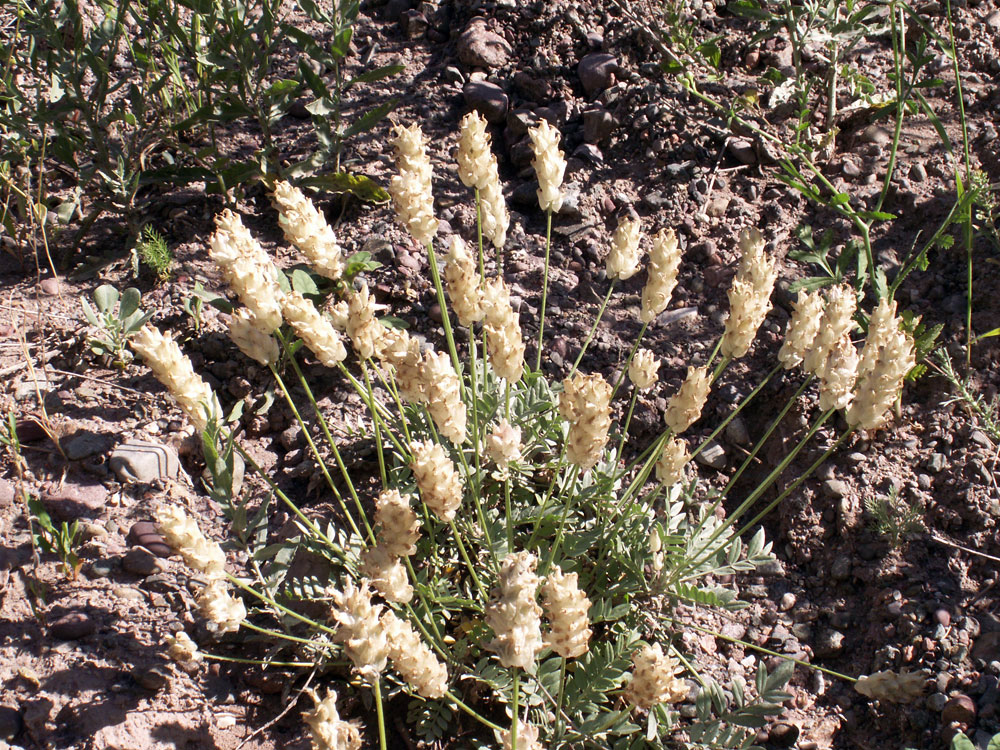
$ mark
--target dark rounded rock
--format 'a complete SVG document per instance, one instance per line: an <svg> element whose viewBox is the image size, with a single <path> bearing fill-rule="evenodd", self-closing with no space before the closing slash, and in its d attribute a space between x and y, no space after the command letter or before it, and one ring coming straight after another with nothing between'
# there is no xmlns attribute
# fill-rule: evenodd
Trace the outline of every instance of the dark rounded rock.
<svg viewBox="0 0 1000 750"><path fill-rule="evenodd" d="M949 699L942 710L941 719L943 723L948 724L955 722L963 724L970 725L975 721L976 713L976 706L974 701L969 697L963 694L958 694Z"/></svg>
<svg viewBox="0 0 1000 750"><path fill-rule="evenodd" d="M93 518L99 515L103 509L108 493L107 489L102 485L94 482L80 484L68 482L60 486L52 486L43 492L41 498L43 504L50 513L58 520L72 521L81 518Z"/></svg>
<svg viewBox="0 0 1000 750"><path fill-rule="evenodd" d="M148 550L141 547L134 547L125 554L122 562L122 566L124 570L138 576L143 577L151 575L159 570L156 556Z"/></svg>
<svg viewBox="0 0 1000 750"><path fill-rule="evenodd" d="M776 724L770 729L769 736L769 742L776 747L783 748L792 747L797 740L800 732L799 728L793 724L782 722Z"/></svg>
<svg viewBox="0 0 1000 750"><path fill-rule="evenodd" d="M156 692L164 688L169 684L171 677L169 670L163 666L155 666L148 669L136 668L132 673L132 677L139 685L148 690Z"/></svg>
<svg viewBox="0 0 1000 750"><path fill-rule="evenodd" d="M96 631L96 622L86 613L77 611L64 614L49 624L49 635L59 640L77 640L87 637Z"/></svg>
<svg viewBox="0 0 1000 750"><path fill-rule="evenodd" d="M463 86L463 95L468 106L477 111L490 123L499 123L506 117L509 101L507 95L500 86L486 81L470 81Z"/></svg>
<svg viewBox="0 0 1000 750"><path fill-rule="evenodd" d="M587 55L580 60L577 69L578 76L586 93L591 96L607 88L611 85L613 77L619 70L617 58L609 53L596 52Z"/></svg>
<svg viewBox="0 0 1000 750"><path fill-rule="evenodd" d="M148 521L139 521L132 525L127 536L127 543L134 547L140 546L144 547L158 557L168 557L173 553L157 530L155 523Z"/></svg>
<svg viewBox="0 0 1000 750"><path fill-rule="evenodd" d="M0 706L0 740L7 742L13 741L16 736L20 733L23 723L21 712L16 708L9 706Z"/></svg>
<svg viewBox="0 0 1000 750"><path fill-rule="evenodd" d="M502 37L488 29L483 19L474 19L460 36L457 43L457 53L461 62L472 67L489 68L498 68L504 66L507 62L512 50L507 41Z"/></svg>

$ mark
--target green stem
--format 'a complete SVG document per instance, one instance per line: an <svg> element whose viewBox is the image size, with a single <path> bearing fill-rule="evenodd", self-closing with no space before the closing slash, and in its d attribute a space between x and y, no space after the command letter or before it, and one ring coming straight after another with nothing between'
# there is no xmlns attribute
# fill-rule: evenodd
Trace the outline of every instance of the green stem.
<svg viewBox="0 0 1000 750"><path fill-rule="evenodd" d="M503 728L482 716L458 698L451 691L447 691L444 696L466 713L488 728L496 732L502 732Z"/></svg>
<svg viewBox="0 0 1000 750"><path fill-rule="evenodd" d="M317 629L331 635L335 635L337 631L309 618L304 616L293 610L280 604L229 573L226 573L226 577L231 583L272 607L309 626Z"/></svg>
<svg viewBox="0 0 1000 750"><path fill-rule="evenodd" d="M489 598L476 572L476 569L471 560L462 539L462 536L457 527L454 520L448 522L451 528L460 553L473 580L484 602L488 601Z"/></svg>
<svg viewBox="0 0 1000 750"><path fill-rule="evenodd" d="M576 482L581 473L580 467L574 464L571 474L560 520L556 530L556 534L548 557L544 566L539 572L539 576L545 576L551 568L554 562L563 537L563 532L567 518L572 508L575 504L576 497L574 493Z"/></svg>
<svg viewBox="0 0 1000 750"><path fill-rule="evenodd" d="M564 700L565 687L566 683L566 675L567 659L564 655L561 659L559 685L557 697L556 719L555 736L557 741L561 737L562 731L562 708Z"/></svg>
<svg viewBox="0 0 1000 750"><path fill-rule="evenodd" d="M638 387L634 387L629 406L628 412L622 428L619 442L616 453L617 458L620 460L622 455L628 431L639 391Z"/></svg>
<svg viewBox="0 0 1000 750"><path fill-rule="evenodd" d="M388 486L383 444L381 436L380 418L377 410L370 408L373 421L373 427L375 435L375 441L381 480L383 487ZM374 395L366 361L362 363L362 369L370 400L374 400Z"/></svg>
<svg viewBox="0 0 1000 750"><path fill-rule="evenodd" d="M590 344L611 297L618 279L612 279L607 292L601 306L589 332L568 376L571 378L578 368L581 361L586 351Z"/></svg>
<svg viewBox="0 0 1000 750"><path fill-rule="evenodd" d="M378 724L380 750L387 750L387 742L384 717L381 684L381 679L377 676L374 681L372 689L374 694Z"/></svg>
<svg viewBox="0 0 1000 750"><path fill-rule="evenodd" d="M612 391L611 400L613 400L627 373L633 359L638 349L642 339L648 327L648 323L644 323L633 345L629 355L621 372L620 372Z"/></svg>
<svg viewBox="0 0 1000 750"><path fill-rule="evenodd" d="M551 240L552 210L546 211L546 237L542 296L541 300L539 332L537 349L535 371L540 370L547 300L550 254Z"/></svg>
<svg viewBox="0 0 1000 750"><path fill-rule="evenodd" d="M515 666L514 670L512 692L512 712L513 716L511 728L511 750L517 750L517 740L519 724L519 671ZM548 215L551 216L551 211Z"/></svg>
<svg viewBox="0 0 1000 750"><path fill-rule="evenodd" d="M272 363L270 367L273 376L284 396L296 420L302 428L302 433L327 483L338 502L352 530L358 537L363 539L363 536L347 507L342 495L336 486L316 445L307 426L301 416L283 380Z"/></svg>
<svg viewBox="0 0 1000 750"><path fill-rule="evenodd" d="M446 339L455 373L460 376L461 368L450 320L450 316L447 305L443 286L441 280L435 252L433 248L433 243L428 243L427 250L432 279L436 293ZM465 389L464 382L460 380L464 398Z"/></svg>

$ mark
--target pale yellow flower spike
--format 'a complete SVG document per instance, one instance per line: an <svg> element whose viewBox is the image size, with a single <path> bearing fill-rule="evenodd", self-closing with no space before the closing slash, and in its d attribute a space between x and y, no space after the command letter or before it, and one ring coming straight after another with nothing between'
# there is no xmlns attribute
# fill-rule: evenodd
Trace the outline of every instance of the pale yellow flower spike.
<svg viewBox="0 0 1000 750"><path fill-rule="evenodd" d="M803 363L820 329L823 307L823 298L819 292L811 292L803 290L799 292L778 358L786 369L791 369Z"/></svg>
<svg viewBox="0 0 1000 750"><path fill-rule="evenodd" d="M359 588L352 582L347 583L343 592L332 591L333 602L332 619L339 625L334 639L344 645L344 652L350 658L360 675L369 683L373 683L385 668L389 649L385 629L380 622L380 617L384 609L383 605L372 605L369 582L363 579Z"/></svg>
<svg viewBox="0 0 1000 750"><path fill-rule="evenodd" d="M278 344L273 336L262 332L252 313L247 308L242 308L230 316L228 327L230 338L245 355L264 366L276 363L280 354Z"/></svg>
<svg viewBox="0 0 1000 750"><path fill-rule="evenodd" d="M400 173L391 178L389 189L399 220L422 247L432 243L438 228L438 222L434 216L432 186L432 170L430 161L426 153L426 145L422 132L416 123L407 128L397 124L393 144L396 150L397 168Z"/></svg>
<svg viewBox="0 0 1000 750"><path fill-rule="evenodd" d="M485 312L482 301L481 278L476 269L476 265L463 240L457 234L450 237L450 247L444 274L445 283L452 307L460 324L467 327L483 319Z"/></svg>
<svg viewBox="0 0 1000 750"><path fill-rule="evenodd" d="M413 689L424 698L433 699L441 698L447 690L448 675L446 666L439 661L431 650L414 630L410 623L399 618L392 611L387 611L383 617L383 626L388 636L389 650L389 657L394 668Z"/></svg>
<svg viewBox="0 0 1000 750"><path fill-rule="evenodd" d="M666 487L670 487L682 480L684 476L684 469L690 460L685 441L672 436L664 447L660 458L655 465L657 479Z"/></svg>
<svg viewBox="0 0 1000 750"><path fill-rule="evenodd" d="M629 366L629 377L638 390L647 390L656 384L658 378L657 373L660 363L652 352L646 349L639 349L635 354Z"/></svg>
<svg viewBox="0 0 1000 750"><path fill-rule="evenodd" d="M496 598L486 607L485 622L493 629L497 637L490 645L504 667L518 667L528 670L534 663L536 655L543 647L541 631L541 609L536 601L539 579L535 572L536 557L528 551L508 554L502 562Z"/></svg>
<svg viewBox="0 0 1000 750"><path fill-rule="evenodd" d="M677 282L681 257L681 253L676 235L672 229L661 230L653 238L647 270L647 282L642 292L640 318L645 323L650 323L667 308Z"/></svg>
<svg viewBox="0 0 1000 750"><path fill-rule="evenodd" d="M610 409L611 387L600 374L585 375L578 373L573 377L563 380L564 391L559 396L559 408L560 415L570 423L566 446L567 459L584 471L590 470L600 459L608 439L608 432L611 426Z"/></svg>
<svg viewBox="0 0 1000 750"><path fill-rule="evenodd" d="M542 587L543 605L552 627L546 643L558 654L569 659L578 657L589 651L589 642L592 632L589 626L589 610L592 603L579 588L577 573L564 574L559 566L555 566L547 577Z"/></svg>
<svg viewBox="0 0 1000 750"><path fill-rule="evenodd" d="M319 312L311 301L293 290L281 296L281 308L285 318L299 337L326 367L335 367L346 358L346 350L341 336L329 320Z"/></svg>
<svg viewBox="0 0 1000 750"><path fill-rule="evenodd" d="M606 263L606 271L608 278L624 281L631 277L638 272L642 252L640 246L641 226L639 221L623 218L619 222L612 238L611 247Z"/></svg>
<svg viewBox="0 0 1000 750"><path fill-rule="evenodd" d="M561 209L564 197L561 188L566 166L563 152L559 149L560 133L543 118L537 126L528 130L534 154L532 162L539 184L537 192L541 211L556 213Z"/></svg>
<svg viewBox="0 0 1000 750"><path fill-rule="evenodd" d="M147 323L132 339L132 347L149 366L157 380L161 382L198 430L204 430L208 422L221 416L221 407L210 386L194 372L191 362L181 351L178 345L169 334L165 334Z"/></svg>
<svg viewBox="0 0 1000 750"><path fill-rule="evenodd" d="M689 366L686 379L678 391L669 401L664 417L666 423L676 436L692 425L701 415L711 387L711 379L707 367L694 368Z"/></svg>
<svg viewBox="0 0 1000 750"><path fill-rule="evenodd" d="M630 703L643 710L648 710L661 703L678 703L686 698L689 691L686 683L675 676L679 666L674 658L663 653L661 645L657 643L653 646L645 645L633 655L633 666L632 679L626 687L624 696Z"/></svg>
<svg viewBox="0 0 1000 750"><path fill-rule="evenodd" d="M342 276L344 269L343 254L332 229L321 212L317 210L311 200L298 188L285 181L278 181L275 186L273 197L275 205L279 213L279 225L282 229L286 239L303 252L311 265L317 272L329 279L336 280Z"/></svg>
<svg viewBox="0 0 1000 750"><path fill-rule="evenodd" d="M744 356L749 350L758 330L771 306L770 299L778 273L775 261L766 256L764 238L755 230L741 232L739 243L742 253L741 262L729 292L730 309L721 343L720 351L726 358L737 358Z"/></svg>
<svg viewBox="0 0 1000 750"><path fill-rule="evenodd" d="M445 523L453 520L462 500L462 490L461 479L452 462L447 456L441 446L430 441L412 443L409 448L413 456L411 466L422 501Z"/></svg>
<svg viewBox="0 0 1000 750"><path fill-rule="evenodd" d="M361 750L362 744L362 737L358 727L355 723L342 720L336 707L337 694L332 689L327 691L326 697L316 703L315 708L302 716L310 728L312 736L312 750Z"/></svg>

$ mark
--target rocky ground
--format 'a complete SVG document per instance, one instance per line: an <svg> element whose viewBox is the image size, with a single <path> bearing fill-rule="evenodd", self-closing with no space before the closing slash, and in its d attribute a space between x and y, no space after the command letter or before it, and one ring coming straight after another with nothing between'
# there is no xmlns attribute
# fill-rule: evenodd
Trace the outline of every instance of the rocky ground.
<svg viewBox="0 0 1000 750"><path fill-rule="evenodd" d="M0 747L159 748L307 747L298 709L271 724L292 697L287 677L218 661L187 673L167 663L161 642L182 627L204 638L181 565L169 556L149 524L151 504L166 496L182 496L207 519L222 516L200 487L201 463L184 420L142 365L118 368L90 351L79 300L102 282L139 286L157 324L185 337L185 349L227 405L262 394L267 373L238 356L214 310L206 306L199 329L182 308L196 282L224 291L204 247L219 200L192 189L163 193L147 220L164 233L178 260L171 282L129 278L128 263L117 258L118 228L98 226L86 251L104 262L84 264L68 275L25 272L16 247L0 256L0 400L17 420L27 467L25 485L57 519L82 523L79 577L65 576L51 554L34 560L13 462L3 463L0 491ZM632 437L640 445L659 432L662 409L690 365L704 362L722 325L740 228L759 226L780 258L797 246L796 226L831 227L842 244L848 227L780 182L759 141L735 135L657 66L656 48L619 7L581 1L466 3L366 3L354 40L358 57L406 66L400 76L357 90L349 108L400 97L393 121L420 124L430 138L440 232L474 236L474 212L451 159L461 115L474 105L489 118L512 213L507 272L527 335L537 328L545 224L535 202L526 129L543 116L558 125L569 162L566 205L554 221L546 362L554 376L567 371L607 289L602 263L618 217L638 214L649 234L661 226L676 227L686 254L673 304L649 329L643 342L663 360L661 385L637 405ZM800 667L791 683L795 698L758 739L766 748L939 748L960 727L982 748L999 729L1000 611L997 607L998 501L995 443L952 396L948 383L930 374L906 389L899 418L877 435L854 438L764 522L781 560L767 575L731 581L752 606L725 621L691 612L693 622L852 677L884 669L926 670L928 687L920 704L900 706L873 703L837 677ZM875 238L876 259L892 276L913 245L933 231L955 199L952 160L927 118L918 112L904 121L899 164L886 209L900 216ZM373 274L377 300L431 338L440 335L423 252L395 225L390 207L350 203L340 218L338 237L350 251L366 249L385 265ZM1000 12L993 3L970 0L953 8L973 164L998 180L1000 149L996 128ZM688 5L699 36L720 35L721 76L703 86L718 96L747 90L767 68L791 66L791 47L779 35L751 47L754 25L707 1ZM960 250L934 250L927 270L914 273L897 293L901 306L945 327L941 340L955 352L964 339L965 261ZM844 120L823 173L863 204L879 193L887 160L891 121ZM790 308L789 282L813 271L785 258L776 303L750 356L728 370L694 432L706 434L770 370ZM248 449L282 486L306 494L314 472L290 413L277 403L265 414L244 416ZM699 471L712 484L737 464L799 381L779 374L758 403L732 424ZM587 368L612 376L636 337L641 274L621 286L599 328ZM892 490L919 507L925 530L894 549L873 528L864 501ZM752 671L760 654L692 629L683 642L719 681ZM997 328L995 247L984 239L975 245L974 331ZM251 190L241 206L246 221L282 266L294 263L263 191ZM352 168L385 184L392 170L385 123L349 147ZM939 56L930 65L945 83L924 92L955 143L961 142L950 61ZM816 406L807 399L743 481L750 486L787 452ZM988 338L973 348L972 380L988 399L1000 384L996 345ZM851 64L883 88L891 57L885 37L860 45ZM342 383L326 378L319 403L337 423L348 425L361 403ZM310 151L308 128L289 115L275 131L290 158ZM940 4L922 6L921 17L939 31L945 28ZM248 142L238 123L228 135L234 153ZM399 747L416 746L398 721ZM836 436L837 425L819 433L823 448ZM342 204L330 200L327 215L336 219Z"/></svg>

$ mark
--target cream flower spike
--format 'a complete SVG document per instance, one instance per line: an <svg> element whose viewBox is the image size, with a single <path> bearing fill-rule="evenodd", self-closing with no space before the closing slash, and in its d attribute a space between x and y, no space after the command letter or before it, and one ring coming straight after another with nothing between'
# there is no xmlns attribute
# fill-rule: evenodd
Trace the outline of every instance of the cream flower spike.
<svg viewBox="0 0 1000 750"><path fill-rule="evenodd" d="M312 736L312 744L313 750L361 750L362 744L362 739L360 731L356 723L342 720L336 707L337 694L331 689L321 701L317 699L315 708L311 711L305 713L303 717L310 729Z"/></svg>
<svg viewBox="0 0 1000 750"><path fill-rule="evenodd" d="M485 621L494 631L497 637L489 646L498 656L503 667L517 667L528 669L534 664L536 655L543 647L541 631L541 609L536 601L539 578L535 573L536 557L527 550L507 555L502 562L498 586L493 599L486 608Z"/></svg>
<svg viewBox="0 0 1000 750"><path fill-rule="evenodd" d="M664 416L666 423L675 435L679 435L699 419L711 388L711 379L707 366L698 368L689 366L686 379L676 394L670 399Z"/></svg>
<svg viewBox="0 0 1000 750"><path fill-rule="evenodd" d="M561 190L566 164L563 152L559 149L560 133L543 118L536 127L530 128L528 132L532 143L534 158L531 163L535 171L539 184L537 193L541 210L545 212L558 213L562 206L564 196Z"/></svg>
<svg viewBox="0 0 1000 750"><path fill-rule="evenodd" d="M424 698L433 699L441 698L447 690L448 675L446 666L438 661L431 649L424 643L408 622L399 618L392 611L387 611L382 619L383 626L388 636L389 648L389 657L394 668L413 689Z"/></svg>
<svg viewBox="0 0 1000 750"><path fill-rule="evenodd" d="M633 669L632 678L624 692L624 697L639 709L648 710L660 703L678 703L686 698L689 691L686 683L675 676L679 666L674 658L663 653L661 645L657 643L652 647L645 645L633 655Z"/></svg>
<svg viewBox="0 0 1000 750"><path fill-rule="evenodd" d="M488 124L475 110L465 115L460 123L460 137L457 155L459 177L465 186L483 190L490 179L490 163L495 160L491 152L489 135L486 129Z"/></svg>
<svg viewBox="0 0 1000 750"><path fill-rule="evenodd" d="M278 272L264 250L245 227L240 216L225 208L215 219L216 229L209 239L209 255L219 268L227 282L253 314L253 319L263 333L271 334L280 326L282 318L279 302L281 291L278 281Z"/></svg>
<svg viewBox="0 0 1000 750"><path fill-rule="evenodd" d="M428 441L411 443L410 448L413 459L410 465L422 500L443 522L447 523L453 520L462 500L462 489L461 478L452 462L445 453L441 445Z"/></svg>
<svg viewBox="0 0 1000 750"><path fill-rule="evenodd" d="M628 374L630 379L639 390L647 390L656 384L658 379L657 373L660 363L651 351L646 349L639 349L635 354L629 366Z"/></svg>
<svg viewBox="0 0 1000 750"><path fill-rule="evenodd" d="M465 243L458 235L451 235L444 277L446 286L451 304L460 324L467 327L483 319L485 312L482 301L481 278L476 268L476 264Z"/></svg>
<svg viewBox="0 0 1000 750"><path fill-rule="evenodd" d="M399 219L418 243L426 247L432 243L438 228L438 222L434 216L432 186L432 170L423 135L418 125L414 124L409 129L397 124L393 141L399 173L391 178L389 189Z"/></svg>
<svg viewBox="0 0 1000 750"><path fill-rule="evenodd" d="M720 352L726 357L735 359L744 356L748 351L771 306L770 298L778 275L777 263L766 255L764 240L756 229L741 232L739 243L742 255L736 276L729 291L730 310L721 343Z"/></svg>
<svg viewBox="0 0 1000 750"><path fill-rule="evenodd" d="M606 263L606 273L609 278L624 281L630 278L638 272L642 252L640 248L641 226L640 221L623 218L619 222L612 238L611 247Z"/></svg>
<svg viewBox="0 0 1000 750"><path fill-rule="evenodd" d="M364 680L371 684L386 667L389 649L386 632L380 621L384 606L372 604L368 580L363 579L360 588L352 582L347 583L343 592L332 591L334 603L331 614L338 627L334 640L344 645L344 650Z"/></svg>
<svg viewBox="0 0 1000 750"><path fill-rule="evenodd" d="M566 443L566 453L568 460L585 472L591 468L600 460L608 439L608 432L611 426L610 409L611 387L600 374L584 375L578 372L573 378L567 378L563 381L564 391L559 395L558 408L561 416L569 422L569 431Z"/></svg>
<svg viewBox="0 0 1000 750"><path fill-rule="evenodd" d="M655 465L656 476L660 483L669 488L684 478L684 469L690 460L685 441L672 436L664 447L660 458Z"/></svg>
<svg viewBox="0 0 1000 750"><path fill-rule="evenodd" d="M190 420L197 430L203 431L211 420L221 417L222 412L218 401L210 386L194 372L191 362L181 351L178 345L169 334L164 334L147 323L132 339L132 347L143 359L153 372L155 378L162 383Z"/></svg>
<svg viewBox="0 0 1000 750"><path fill-rule="evenodd" d="M804 357L802 367L808 373L819 375L830 353L840 340L854 329L853 315L856 309L856 291L847 284L832 287L827 291L825 304L818 331Z"/></svg>
<svg viewBox="0 0 1000 750"><path fill-rule="evenodd" d="M265 366L276 363L279 357L279 350L278 343L272 335L263 333L250 311L244 308L235 312L230 318L228 325L229 334L231 339L246 356Z"/></svg>
<svg viewBox="0 0 1000 750"><path fill-rule="evenodd" d="M311 200L298 188L285 181L278 181L275 186L273 198L279 213L279 225L282 229L287 240L301 250L315 270L326 278L337 280L342 276L344 269L343 253L330 226L321 212L317 210Z"/></svg>
<svg viewBox="0 0 1000 750"><path fill-rule="evenodd" d="M647 270L647 282L642 292L640 318L645 323L650 323L667 308L676 285L681 257L681 253L676 235L672 229L661 229L653 238Z"/></svg>
<svg viewBox="0 0 1000 750"><path fill-rule="evenodd" d="M820 292L799 291L790 321L787 327L784 341L778 355L778 359L786 369L791 369L803 363L820 329L823 307L823 299Z"/></svg>
<svg viewBox="0 0 1000 750"><path fill-rule="evenodd" d="M346 358L346 350L340 334L329 320L319 312L311 301L295 291L282 294L281 301L281 309L286 319L298 336L326 367L335 367Z"/></svg>

